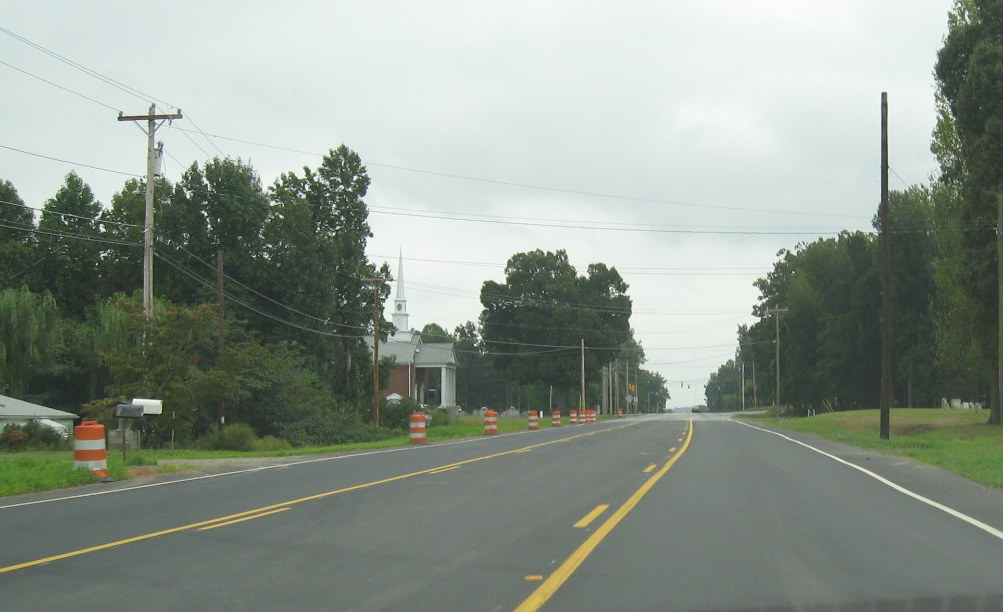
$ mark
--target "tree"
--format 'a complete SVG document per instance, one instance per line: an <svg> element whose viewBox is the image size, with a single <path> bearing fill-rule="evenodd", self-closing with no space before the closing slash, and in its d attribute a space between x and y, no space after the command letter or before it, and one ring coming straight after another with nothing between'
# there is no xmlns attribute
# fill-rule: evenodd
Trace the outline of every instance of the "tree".
<svg viewBox="0 0 1003 612"><path fill-rule="evenodd" d="M766 366L762 370L775 373L775 322L769 310L780 307L787 308L780 320L781 336L781 401L803 411L827 406L844 409L866 407L875 403L880 380L878 323L880 306L877 267L877 249L873 237L860 233L843 232L839 237L799 244L794 251L781 250L781 258L767 276L754 284L761 290L760 303L754 307L754 313L764 318L743 335L740 330L740 357ZM769 397L775 385L761 376L760 398Z"/></svg>
<svg viewBox="0 0 1003 612"><path fill-rule="evenodd" d="M60 314L54 299L49 293L37 294L23 286L18 289L0 290L0 390L22 399L26 394L32 381L51 360L51 355L59 344Z"/></svg>
<svg viewBox="0 0 1003 612"><path fill-rule="evenodd" d="M894 283L893 323L894 331L895 395L899 404L910 406L936 406L940 381L936 367L935 326L932 307L935 290L933 266L935 247L933 233L931 192L924 187L914 186L904 191L892 191L889 196L890 242Z"/></svg>
<svg viewBox="0 0 1003 612"><path fill-rule="evenodd" d="M737 411L741 408L740 397L741 374L739 368L734 360L728 360L725 364L721 365L716 372L711 374L705 387L705 397L708 412L732 412Z"/></svg>
<svg viewBox="0 0 1003 612"><path fill-rule="evenodd" d="M296 327L273 321L261 327L267 340L292 340L304 347L313 360L315 368L340 396L350 398L364 397L368 393L371 370L358 365L372 363L369 349L362 343L362 335L370 329L372 318L372 286L364 279L390 276L389 267L378 270L366 260L365 247L371 232L368 222L368 210L363 199L368 190L369 178L358 154L342 145L327 154L316 171L304 167L302 177L292 173L283 174L271 187L270 196L274 204L264 230L266 246L264 255L270 272L264 282L267 296L290 307L284 314ZM389 285L379 287L382 300L389 296Z"/></svg>
<svg viewBox="0 0 1003 612"><path fill-rule="evenodd" d="M421 339L423 343L446 343L453 342L454 340L453 336L443 328L434 322L425 325L421 331Z"/></svg>
<svg viewBox="0 0 1003 612"><path fill-rule="evenodd" d="M0 179L0 270L5 271L0 274L0 287L20 285L25 282L25 273L31 265L32 252L35 242L33 233L34 227L34 218L32 210L27 207L10 181Z"/></svg>
<svg viewBox="0 0 1003 612"><path fill-rule="evenodd" d="M496 366L510 378L521 383L538 383L555 386L557 407L562 410L579 385L581 370L580 344L583 340L587 349L585 369L587 379L597 376L602 366L616 358L631 338L629 323L631 304L626 284L615 270L600 264L590 264L587 275L580 276L569 262L566 251L548 252L536 251L512 255L506 267L506 283L484 281L480 297L483 308L481 322L484 343Z"/></svg>
<svg viewBox="0 0 1003 612"><path fill-rule="evenodd" d="M953 134L939 134L956 137L956 141L944 140L935 146L947 184L960 186L958 199L950 202L955 216L951 219L965 234L953 253L941 252L940 257L957 263L943 265L955 279L952 284L956 284L964 297L956 307L973 325L971 336L976 358L986 368L998 362L997 339L1000 332L997 318L998 304L994 229L999 199L1003 197L1003 51L1003 3L999 0L957 0L949 18L949 29L935 67L938 90L952 121L939 121L938 128L953 129ZM993 377L990 423L1001 424L999 378Z"/></svg>
<svg viewBox="0 0 1003 612"><path fill-rule="evenodd" d="M45 256L31 271L33 288L37 291L49 290L68 316L81 318L85 308L92 304L99 291L98 284L98 266L103 248L97 219L101 208L90 188L79 176L72 172L66 176L64 184L52 199L46 200L38 226L38 249L40 254Z"/></svg>
<svg viewBox="0 0 1003 612"><path fill-rule="evenodd" d="M100 271L102 296L110 296L119 292L130 293L141 287L143 282L143 229L145 221L145 182L138 179L129 179L120 191L112 196L111 208L102 210L99 220L103 234L112 241L120 244L107 244L99 267ZM162 179L158 179L155 191L155 208L162 209L163 194L170 193L170 185ZM159 233L161 227L171 227L170 218L166 225L161 218L157 224ZM155 285L155 290L159 291L159 287Z"/></svg>
<svg viewBox="0 0 1003 612"><path fill-rule="evenodd" d="M158 216L158 245L173 262L191 270L200 280L169 266L162 266L157 280L164 288L159 293L172 301L192 305L216 300L215 270L218 249L224 252L224 272L245 286L258 286L263 281L267 267L263 261L265 248L262 228L269 213L269 205L258 175L252 167L238 158L214 158L201 169L196 162L185 172ZM240 286L231 284L226 291L245 298L247 294Z"/></svg>

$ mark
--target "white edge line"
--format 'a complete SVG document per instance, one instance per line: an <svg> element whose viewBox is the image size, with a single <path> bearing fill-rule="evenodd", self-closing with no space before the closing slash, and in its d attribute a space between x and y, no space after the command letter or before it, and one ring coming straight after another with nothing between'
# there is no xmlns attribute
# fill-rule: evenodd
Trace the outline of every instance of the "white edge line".
<svg viewBox="0 0 1003 612"><path fill-rule="evenodd" d="M949 515L973 526L1003 541L1003 531L991 526L961 512L910 490L887 479L865 468L778 432L753 425L733 418L732 421L747 427L778 436L861 472L896 491L939 510Z"/></svg>
<svg viewBox="0 0 1003 612"><path fill-rule="evenodd" d="M463 439L423 445L410 445L348 454L329 456L298 461L236 470L167 481L125 487L117 489L105 490L4 505L0 505L0 510L90 497L102 495L121 493L154 487L178 484L246 473L314 463L396 452L434 448L497 439L522 434L533 433L529 431L515 431L493 436L473 436ZM43 493L45 492L25 493L25 495Z"/></svg>

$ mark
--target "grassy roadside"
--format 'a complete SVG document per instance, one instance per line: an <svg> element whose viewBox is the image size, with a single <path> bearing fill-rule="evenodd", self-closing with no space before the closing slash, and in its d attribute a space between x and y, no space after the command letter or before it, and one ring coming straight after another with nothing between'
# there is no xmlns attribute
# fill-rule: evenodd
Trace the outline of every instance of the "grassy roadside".
<svg viewBox="0 0 1003 612"><path fill-rule="evenodd" d="M409 444L410 438L407 434L379 441L318 447L306 447L267 451L226 451L147 449L127 453L127 466L120 452L108 452L108 467L110 476L116 481L131 478L129 469L144 467L148 473L167 473L186 469L172 464L157 465L161 462L180 459L193 461L232 458L296 456L324 454L404 446ZM89 471L73 469L73 451L32 451L13 453L0 453L0 496L5 496L71 487L95 482ZM478 417L460 417L454 419L452 424L432 427L427 430L427 439L432 442L483 435L483 421ZM498 418L498 430L502 433L527 430L526 418ZM549 419L540 426L549 427ZM569 424L566 417L563 424Z"/></svg>
<svg viewBox="0 0 1003 612"><path fill-rule="evenodd" d="M1003 428L986 424L988 412L977 414L969 410L919 409L892 409L890 420L890 440L879 439L879 410L865 410L822 414L808 418L787 418L780 422L773 416L765 415L752 416L744 415L739 418L756 421L790 430L811 433L829 440L894 455L907 457L945 469L987 486L1003 489Z"/></svg>

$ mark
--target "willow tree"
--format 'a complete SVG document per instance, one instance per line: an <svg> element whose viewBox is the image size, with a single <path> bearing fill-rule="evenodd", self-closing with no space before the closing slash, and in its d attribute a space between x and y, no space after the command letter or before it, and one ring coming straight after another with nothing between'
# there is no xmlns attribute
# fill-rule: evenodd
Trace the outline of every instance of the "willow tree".
<svg viewBox="0 0 1003 612"><path fill-rule="evenodd" d="M25 287L0 291L0 389L15 397L24 397L32 380L48 362L59 341L60 313L52 294L35 294Z"/></svg>

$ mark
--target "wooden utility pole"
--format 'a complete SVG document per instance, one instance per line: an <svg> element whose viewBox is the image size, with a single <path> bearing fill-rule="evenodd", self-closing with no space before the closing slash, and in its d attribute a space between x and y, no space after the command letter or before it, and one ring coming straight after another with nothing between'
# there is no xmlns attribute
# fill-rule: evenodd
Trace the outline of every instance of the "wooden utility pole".
<svg viewBox="0 0 1003 612"><path fill-rule="evenodd" d="M373 319L374 331L373 350L374 354L373 377L373 400L374 422L378 427L380 424L380 360L379 353L380 331L380 325L382 317L380 295L380 289L385 282L393 280L389 278L367 278L362 280L373 285L374 295L374 312Z"/></svg>
<svg viewBox="0 0 1003 612"><path fill-rule="evenodd" d="M998 367L996 384L995 405L990 405L990 416L989 423L997 425L1003 424L1003 189L998 194L998 211L997 242L998 302L998 353L997 357Z"/></svg>
<svg viewBox="0 0 1003 612"><path fill-rule="evenodd" d="M580 403L579 410L586 410L586 395L585 372L585 354L584 339L581 339L581 372L580 383L581 387L580 392Z"/></svg>
<svg viewBox="0 0 1003 612"><path fill-rule="evenodd" d="M741 401L741 411L745 412L745 365L744 361L740 363L740 375L741 383L740 381Z"/></svg>
<svg viewBox="0 0 1003 612"><path fill-rule="evenodd" d="M788 310L788 308L778 308L768 309L768 313L774 315L775 321L775 368L776 376L775 401L778 419L780 416L780 347L779 322L779 314Z"/></svg>
<svg viewBox="0 0 1003 612"><path fill-rule="evenodd" d="M888 117L887 92L881 92L881 169L880 238L882 281L882 336L880 410L880 438L887 440L890 435L890 409L892 397L892 283L889 226L890 226L888 172Z"/></svg>
<svg viewBox="0 0 1003 612"><path fill-rule="evenodd" d="M155 157L157 150L155 146L155 132L158 126L157 121L181 119L182 115L179 108L177 113L171 114L156 114L156 106L151 104L148 115L130 116L125 116L120 112L117 121L146 121L148 138L144 236L143 300L144 314L151 319L153 315L153 250L154 228L154 191Z"/></svg>
<svg viewBox="0 0 1003 612"><path fill-rule="evenodd" d="M217 299L218 321L217 339L218 359L221 362L223 358L225 346L225 317L224 294L223 249L217 249ZM226 405L226 398L221 397L219 407L219 425L221 429L225 427Z"/></svg>

